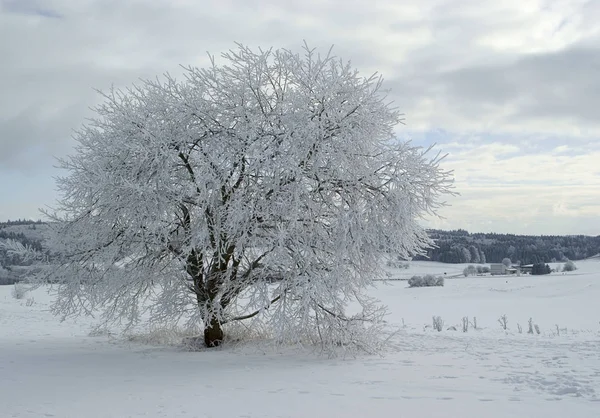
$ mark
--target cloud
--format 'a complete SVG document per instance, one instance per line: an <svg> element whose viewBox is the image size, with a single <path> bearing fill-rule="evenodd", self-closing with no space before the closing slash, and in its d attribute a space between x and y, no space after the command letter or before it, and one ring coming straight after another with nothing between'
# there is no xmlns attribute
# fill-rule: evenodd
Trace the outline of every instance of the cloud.
<svg viewBox="0 0 600 418"><path fill-rule="evenodd" d="M600 220L597 216L600 211L600 170L596 163L600 158L600 142L584 147L561 147L544 149L538 146L533 153L515 145L508 147L498 144L479 143L468 148L458 148L448 156L446 167L455 171L456 190L461 195L449 200L451 206L444 209L442 214L446 219L428 219L428 225L440 228L450 228L458 226L473 231L542 234L581 234L600 235Z"/></svg>
<svg viewBox="0 0 600 418"><path fill-rule="evenodd" d="M513 63L493 67L483 66L457 70L444 75L443 80L449 90L448 95L452 97L461 97L464 107L472 110L483 105L500 112L497 108L511 108L503 117L510 123L509 118L513 121L552 121L561 120L575 124L598 127L597 110L600 106L600 81L598 77L600 66L600 46L592 48L575 46L563 50L524 56Z"/></svg>
<svg viewBox="0 0 600 418"><path fill-rule="evenodd" d="M45 17L46 18L62 18L63 16L55 10L43 6L43 2L38 0L2 0L0 3L1 8L4 12Z"/></svg>
<svg viewBox="0 0 600 418"><path fill-rule="evenodd" d="M436 141L442 151L449 152L448 165L455 169L462 196L444 211L448 225L463 226L467 221L475 226L506 219L505 213L532 218L525 208L535 206L535 213L559 216L555 229L565 230L577 212L589 226L586 213L594 207L585 188L594 186L591 155L598 157L595 144L600 142L600 119L596 116L600 103L600 2L581 0L441 0L364 2L329 0L227 0L198 2L190 0L123 1L119 0L0 0L0 171L0 176L51 173L54 155L63 156L72 150L71 132L92 114L88 108L100 100L92 88L106 89L169 72L176 76L181 73L180 64L203 66L208 62L206 52L218 55L239 41L251 46L300 48L303 40L325 52L334 43L334 54L350 60L365 74L381 71L391 92L389 97L406 114L406 125L397 132L424 146ZM500 213L497 198L478 201L476 196L498 194L501 189L503 198L518 196L514 205ZM535 185L544 203L539 205L525 198ZM565 194L569 199L556 207L556 194ZM559 192L559 187L571 187L570 192ZM470 217L470 208L480 208Z"/></svg>

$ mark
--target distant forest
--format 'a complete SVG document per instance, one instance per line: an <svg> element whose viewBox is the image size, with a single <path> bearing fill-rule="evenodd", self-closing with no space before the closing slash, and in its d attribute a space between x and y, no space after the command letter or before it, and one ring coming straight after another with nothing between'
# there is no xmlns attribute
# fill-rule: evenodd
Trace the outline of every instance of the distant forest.
<svg viewBox="0 0 600 418"><path fill-rule="evenodd" d="M428 249L426 257L420 256L414 260L428 260L449 263L500 263L505 258L509 258L514 264L522 264L543 263L569 260L578 260L590 257L600 253L600 236L586 236L582 235L564 236L540 236L488 233L471 233L461 229L452 231L432 230L427 231L436 244L436 248Z"/></svg>
<svg viewBox="0 0 600 418"><path fill-rule="evenodd" d="M428 260L449 263L500 263L505 258L509 258L513 263L518 264L546 263L555 261L578 260L600 254L600 236L540 236L505 234L489 233L471 233L460 229L451 231L435 230L428 230L429 235L436 242L436 247L428 250L426 256L415 257L414 260ZM16 221L0 222L0 240L12 239L41 252L49 252L44 248L39 229L46 225L43 221L18 220ZM0 248L0 266L23 265L18 258L10 255Z"/></svg>

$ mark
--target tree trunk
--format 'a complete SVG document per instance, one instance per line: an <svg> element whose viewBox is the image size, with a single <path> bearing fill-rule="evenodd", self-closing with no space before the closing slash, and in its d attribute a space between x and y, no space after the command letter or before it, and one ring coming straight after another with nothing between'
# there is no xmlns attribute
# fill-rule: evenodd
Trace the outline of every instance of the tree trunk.
<svg viewBox="0 0 600 418"><path fill-rule="evenodd" d="M204 338L205 346L210 348L211 347L217 347L222 343L223 339L223 331L220 322L216 318L212 318L209 324L205 324L204 334Z"/></svg>

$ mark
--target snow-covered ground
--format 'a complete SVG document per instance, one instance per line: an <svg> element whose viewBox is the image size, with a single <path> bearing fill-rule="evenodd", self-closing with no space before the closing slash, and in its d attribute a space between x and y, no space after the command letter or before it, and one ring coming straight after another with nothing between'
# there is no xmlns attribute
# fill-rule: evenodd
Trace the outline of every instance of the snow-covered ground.
<svg viewBox="0 0 600 418"><path fill-rule="evenodd" d="M408 289L405 281L379 282L374 294L390 307L389 323L400 328L392 350L383 356L364 356L350 359L321 357L298 349L272 348L253 344L192 353L169 345L150 345L104 336L89 336L92 320L59 322L47 311L50 299L41 289L19 301L11 297L12 286L0 287L0 418L9 417L325 417L487 417L567 417L600 417L600 260L577 261L578 271L564 275L509 277L477 277L447 280L445 287ZM420 261L398 274L459 274L465 266ZM461 319L477 317L478 328L462 333ZM444 331L436 332L430 326L434 315L444 319ZM539 326L541 334L527 335L529 317ZM509 329L503 330L497 319L506 314ZM33 305L26 306L29 297L34 299Z"/></svg>

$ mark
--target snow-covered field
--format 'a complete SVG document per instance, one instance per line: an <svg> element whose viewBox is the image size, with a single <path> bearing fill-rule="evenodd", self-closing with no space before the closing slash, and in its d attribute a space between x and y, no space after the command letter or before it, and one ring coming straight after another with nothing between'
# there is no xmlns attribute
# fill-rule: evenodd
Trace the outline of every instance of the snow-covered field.
<svg viewBox="0 0 600 418"><path fill-rule="evenodd" d="M447 280L445 287L408 289L405 281L381 282L374 293L390 308L389 322L400 328L392 350L383 356L332 359L297 349L267 347L253 344L191 353L174 346L145 344L105 336L89 336L92 320L58 322L47 310L51 299L41 289L18 301L11 296L12 286L0 287L0 417L294 417L489 417L600 417L600 260L579 261L577 272L533 277L477 277ZM420 262L396 274L459 274L465 266ZM462 333L461 319L477 317L478 329ZM440 316L446 323L442 332L431 329L433 315ZM541 334L527 335L529 317L539 326ZM506 314L509 329L503 330L497 319Z"/></svg>

